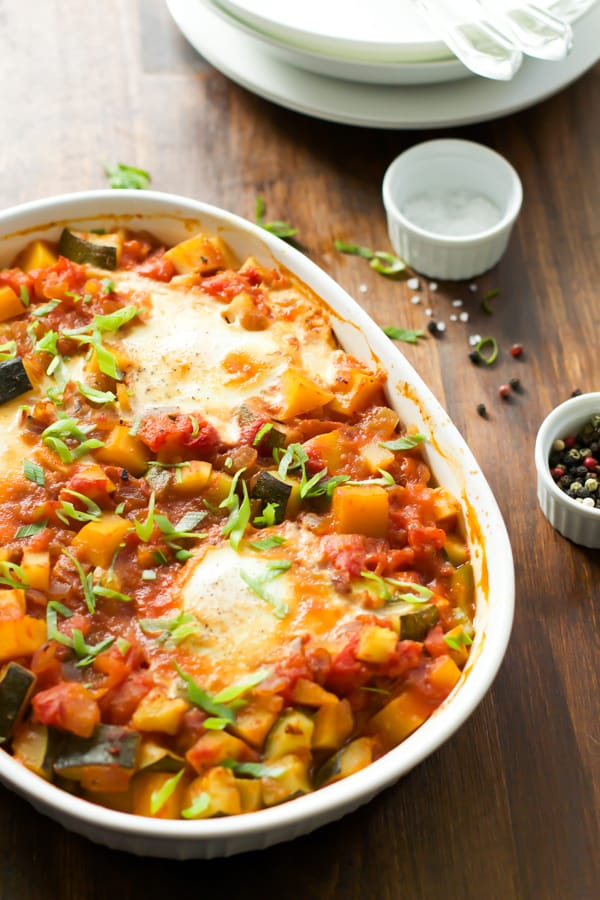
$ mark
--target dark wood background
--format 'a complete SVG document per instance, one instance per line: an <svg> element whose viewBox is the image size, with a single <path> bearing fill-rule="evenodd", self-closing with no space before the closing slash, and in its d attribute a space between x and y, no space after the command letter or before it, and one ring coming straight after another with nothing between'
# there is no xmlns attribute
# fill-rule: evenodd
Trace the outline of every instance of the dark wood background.
<svg viewBox="0 0 600 900"><path fill-rule="evenodd" d="M454 418L486 473L506 520L515 555L517 598L514 631L505 662L490 693L460 731L417 769L356 813L295 842L227 860L180 862L137 858L94 845L39 815L25 802L0 786L0 900L197 897L298 898L305 900L427 900L469 898L488 900L591 900L599 895L599 652L600 552L578 548L555 533L537 508L533 448L537 427L550 409L577 389L600 390L600 64L558 95L526 111L487 124L439 131L437 136L459 136L483 142L506 156L516 166L524 185L525 203L506 256L470 293L466 285L447 285L415 307L408 286L379 277L360 259L342 256L332 248L336 237L390 250L380 196L383 173L395 155L433 132L382 131L325 123L277 107L239 88L208 66L181 37L161 0L46 0L0 0L0 203L4 206L64 192L106 186L101 160L126 162L150 170L155 189L193 196L253 219L256 196L265 197L268 216L293 222L309 255L360 301L380 324L424 328L427 304L448 324L445 336L401 348ZM468 334L495 335L502 350L496 367L474 368L468 359ZM524 389L506 402L497 397L498 385L517 375ZM470 322L450 323L454 298L464 299ZM481 296L498 288L491 317L481 309ZM524 355L517 361L508 352L514 341L524 344ZM488 406L488 421L475 414L478 401Z"/></svg>

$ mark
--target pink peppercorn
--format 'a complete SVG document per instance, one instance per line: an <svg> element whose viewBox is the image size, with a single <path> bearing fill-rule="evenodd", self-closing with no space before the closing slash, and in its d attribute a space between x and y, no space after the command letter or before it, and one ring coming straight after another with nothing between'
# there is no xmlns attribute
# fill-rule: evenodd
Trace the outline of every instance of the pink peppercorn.
<svg viewBox="0 0 600 900"><path fill-rule="evenodd" d="M564 475L566 470L561 466L557 466L550 469L550 473L554 480L557 481Z"/></svg>
<svg viewBox="0 0 600 900"><path fill-rule="evenodd" d="M510 352L513 357L519 357L523 352L523 346L520 344L515 344L511 346Z"/></svg>
<svg viewBox="0 0 600 900"><path fill-rule="evenodd" d="M598 466L598 462L593 456L588 456L583 460L583 464L588 470L593 471Z"/></svg>
<svg viewBox="0 0 600 900"><path fill-rule="evenodd" d="M503 384L499 386L498 391L499 395L504 399L509 398L511 391L510 384Z"/></svg>
<svg viewBox="0 0 600 900"><path fill-rule="evenodd" d="M565 447L568 449L572 449L575 445L575 438L571 436L568 436L563 439L564 441Z"/></svg>

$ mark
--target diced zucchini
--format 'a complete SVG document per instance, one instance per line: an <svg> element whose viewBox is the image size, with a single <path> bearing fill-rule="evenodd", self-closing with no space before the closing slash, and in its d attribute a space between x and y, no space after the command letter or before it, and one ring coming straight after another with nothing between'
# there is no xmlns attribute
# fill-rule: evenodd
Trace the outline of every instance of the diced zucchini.
<svg viewBox="0 0 600 900"><path fill-rule="evenodd" d="M320 707L316 714L315 723L312 739L312 746L313 750L330 752L341 748L351 735L354 727L354 719L348 699L336 700L335 703L328 703Z"/></svg>
<svg viewBox="0 0 600 900"><path fill-rule="evenodd" d="M399 617L400 625L400 640L405 640L422 641L425 637L427 633L437 622L439 618L438 608L433 604L424 606L413 612L407 613Z"/></svg>
<svg viewBox="0 0 600 900"><path fill-rule="evenodd" d="M15 662L9 662L0 675L0 745L9 739L15 727L25 711L36 681L35 675L27 669Z"/></svg>
<svg viewBox="0 0 600 900"><path fill-rule="evenodd" d="M252 489L252 498L261 500L265 505L269 503L273 505L275 509L275 523L279 524L284 520L289 499L292 492L292 486L271 473L267 471L261 471L256 480Z"/></svg>
<svg viewBox="0 0 600 900"><path fill-rule="evenodd" d="M59 240L58 250L59 254L77 263L90 265L109 270L116 270L118 262L118 248L117 235L98 235L91 233L71 231L64 227Z"/></svg>
<svg viewBox="0 0 600 900"><path fill-rule="evenodd" d="M215 767L210 769L203 775L193 780L183 792L181 807L182 813L186 813L185 818L193 819L227 815L239 815L242 811L241 797L237 785L237 780L230 769L223 767Z"/></svg>
<svg viewBox="0 0 600 900"><path fill-rule="evenodd" d="M237 711L235 723L231 726L234 733L244 741L257 749L261 748L268 733L279 715L283 701L277 694L271 697L251 699L244 707Z"/></svg>
<svg viewBox="0 0 600 900"><path fill-rule="evenodd" d="M288 708L278 719L267 736L264 753L266 759L273 761L289 754L300 754L309 755L311 746L314 722L310 716L298 710Z"/></svg>
<svg viewBox="0 0 600 900"><path fill-rule="evenodd" d="M455 566L460 566L469 560L469 549L468 545L464 539L456 534L446 536L443 548L449 561Z"/></svg>
<svg viewBox="0 0 600 900"><path fill-rule="evenodd" d="M173 773L179 771L185 763L184 759L167 748L163 746L153 739L149 738L142 741L138 756L138 770L169 772Z"/></svg>
<svg viewBox="0 0 600 900"><path fill-rule="evenodd" d="M250 746L240 739L224 731L206 731L186 753L186 759L195 770L200 773L211 767L218 765L228 758L238 761L252 762L257 760L258 755Z"/></svg>
<svg viewBox="0 0 600 900"><path fill-rule="evenodd" d="M453 599L456 604L469 619L472 619L474 610L474 593L475 593L473 569L471 562L467 562L452 573L450 584L450 589Z"/></svg>
<svg viewBox="0 0 600 900"><path fill-rule="evenodd" d="M389 749L399 744L428 718L432 710L425 700L412 691L406 691L393 699L372 717L369 722L369 731L378 735L384 746Z"/></svg>
<svg viewBox="0 0 600 900"><path fill-rule="evenodd" d="M38 722L28 721L17 727L12 739L12 753L19 762L37 774L47 779L52 778L53 764L63 737L59 732Z"/></svg>
<svg viewBox="0 0 600 900"><path fill-rule="evenodd" d="M125 790L136 767L137 754L141 736L132 729L115 725L100 724L90 738L83 738L70 734L66 735L64 744L54 763L54 772L67 779L79 781L89 790Z"/></svg>
<svg viewBox="0 0 600 900"><path fill-rule="evenodd" d="M5 403L31 390L32 385L22 360L19 356L14 358L0 362L0 404Z"/></svg>
<svg viewBox="0 0 600 900"><path fill-rule="evenodd" d="M340 750L323 764L318 771L315 778L315 785L318 787L338 781L366 767L373 761L373 739L369 737L362 737L355 740Z"/></svg>
<svg viewBox="0 0 600 900"><path fill-rule="evenodd" d="M308 760L301 756L291 753L278 758L274 768L281 770L275 777L262 777L262 797L264 805L269 807L310 792L311 788L308 773Z"/></svg>

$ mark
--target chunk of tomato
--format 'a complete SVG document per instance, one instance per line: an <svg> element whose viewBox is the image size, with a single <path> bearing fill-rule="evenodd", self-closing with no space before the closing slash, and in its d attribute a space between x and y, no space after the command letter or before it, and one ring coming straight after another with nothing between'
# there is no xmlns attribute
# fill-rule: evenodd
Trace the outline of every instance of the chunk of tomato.
<svg viewBox="0 0 600 900"><path fill-rule="evenodd" d="M43 724L67 731L84 738L90 737L100 722L100 711L98 705L87 688L76 682L61 682L35 695L32 700L32 705L36 718Z"/></svg>

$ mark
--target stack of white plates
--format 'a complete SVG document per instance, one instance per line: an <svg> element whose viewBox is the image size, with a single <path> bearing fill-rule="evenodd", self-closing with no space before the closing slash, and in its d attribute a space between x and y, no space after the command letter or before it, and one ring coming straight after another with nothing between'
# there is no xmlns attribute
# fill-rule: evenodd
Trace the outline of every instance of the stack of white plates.
<svg viewBox="0 0 600 900"><path fill-rule="evenodd" d="M574 48L566 60L549 62L527 58L511 82L495 82L472 75L452 54L448 47L436 37L411 0L303 0L299 4L278 0L166 0L173 17L186 38L207 61L237 83L259 95L288 108L331 121L382 128L429 128L472 123L511 113L544 99L574 80L600 59L600 2L573 21ZM538 5L551 9L556 0L538 0Z"/></svg>

